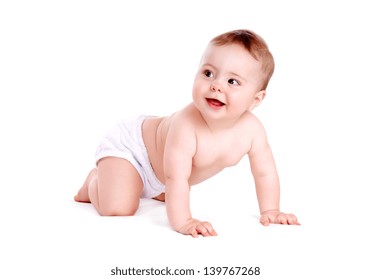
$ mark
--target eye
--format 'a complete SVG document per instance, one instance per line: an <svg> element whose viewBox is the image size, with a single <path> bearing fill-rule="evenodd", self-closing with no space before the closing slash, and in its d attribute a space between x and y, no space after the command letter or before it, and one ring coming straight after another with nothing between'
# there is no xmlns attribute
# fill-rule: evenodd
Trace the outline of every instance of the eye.
<svg viewBox="0 0 371 280"><path fill-rule="evenodd" d="M207 77L210 78L214 77L214 75L210 70L206 70L202 73Z"/></svg>
<svg viewBox="0 0 371 280"><path fill-rule="evenodd" d="M229 84L234 85L240 85L239 81L238 81L235 79L229 79L228 82Z"/></svg>

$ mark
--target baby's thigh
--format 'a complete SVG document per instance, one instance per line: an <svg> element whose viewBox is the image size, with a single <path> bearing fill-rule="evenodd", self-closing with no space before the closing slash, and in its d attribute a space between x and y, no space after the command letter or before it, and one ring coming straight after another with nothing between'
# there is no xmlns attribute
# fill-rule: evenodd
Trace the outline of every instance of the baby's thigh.
<svg viewBox="0 0 371 280"><path fill-rule="evenodd" d="M127 215L134 214L138 207L143 188L143 183L141 177L136 169L129 161L122 158L112 157L107 157L101 159L98 163L97 169L98 173L97 179L99 203L100 208L108 208L115 212L120 212L116 215Z"/></svg>

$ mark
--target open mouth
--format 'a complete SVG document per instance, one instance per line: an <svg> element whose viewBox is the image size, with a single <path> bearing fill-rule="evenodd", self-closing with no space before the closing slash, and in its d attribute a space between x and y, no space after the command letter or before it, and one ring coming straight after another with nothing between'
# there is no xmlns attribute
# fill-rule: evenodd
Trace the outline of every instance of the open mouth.
<svg viewBox="0 0 371 280"><path fill-rule="evenodd" d="M216 99L210 98L206 98L206 100L209 106L213 108L217 108L218 109L224 106L226 104Z"/></svg>

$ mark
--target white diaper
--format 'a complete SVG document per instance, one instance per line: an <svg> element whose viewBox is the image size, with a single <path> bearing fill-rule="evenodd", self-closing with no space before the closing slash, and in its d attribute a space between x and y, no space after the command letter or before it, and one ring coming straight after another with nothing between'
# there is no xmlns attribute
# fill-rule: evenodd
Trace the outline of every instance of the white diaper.
<svg viewBox="0 0 371 280"><path fill-rule="evenodd" d="M157 196L165 191L165 187L157 178L150 163L146 147L145 147L142 136L142 122L149 116L142 116L144 115L130 119L125 120L117 124L102 140L96 151L96 162L105 157L109 157L109 156L122 158L128 160L136 169L142 178L143 184L143 189L142 198L152 198Z"/></svg>

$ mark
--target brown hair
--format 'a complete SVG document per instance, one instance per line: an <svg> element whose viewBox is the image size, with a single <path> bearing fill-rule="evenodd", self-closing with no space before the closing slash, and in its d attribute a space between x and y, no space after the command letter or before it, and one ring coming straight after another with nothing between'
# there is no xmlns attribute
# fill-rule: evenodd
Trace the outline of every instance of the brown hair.
<svg viewBox="0 0 371 280"><path fill-rule="evenodd" d="M265 76L265 78L263 82L262 89L265 90L274 71L274 66L275 66L273 57L269 50L267 45L263 38L251 31L243 29L228 32L220 35L211 40L211 43L217 46L221 46L231 44L239 44L243 46L254 58L262 63L262 70Z"/></svg>

